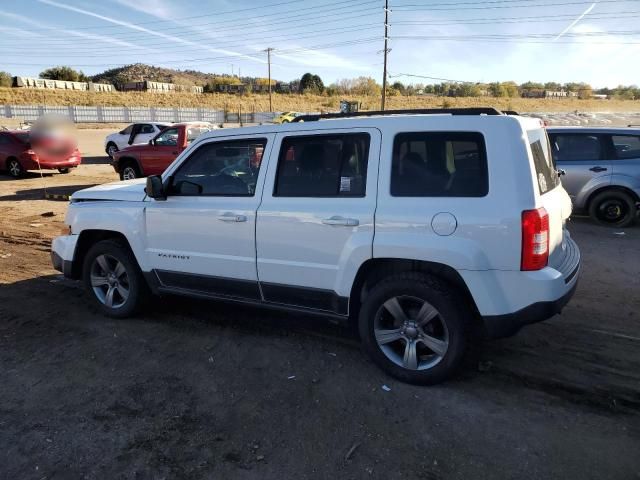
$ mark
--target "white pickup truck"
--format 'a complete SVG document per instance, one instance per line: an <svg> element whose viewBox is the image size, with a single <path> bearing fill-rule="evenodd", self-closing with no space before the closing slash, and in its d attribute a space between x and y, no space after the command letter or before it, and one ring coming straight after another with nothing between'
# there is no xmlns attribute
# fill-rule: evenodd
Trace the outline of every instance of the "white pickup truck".
<svg viewBox="0 0 640 480"><path fill-rule="evenodd" d="M68 233L53 240L52 259L55 267L71 278L82 278L93 301L107 315L123 318L141 310L148 295L180 294L322 314L336 319L357 322L365 349L376 363L393 376L408 382L427 384L442 381L454 373L474 332L482 331L489 337L511 336L524 325L547 319L560 311L574 293L579 275L580 253L564 225L572 207L552 161L547 134L539 120L504 114L492 109L451 109L422 112L393 112L301 117L292 123L213 131L200 136L159 176L98 186L74 193L66 218Z"/></svg>

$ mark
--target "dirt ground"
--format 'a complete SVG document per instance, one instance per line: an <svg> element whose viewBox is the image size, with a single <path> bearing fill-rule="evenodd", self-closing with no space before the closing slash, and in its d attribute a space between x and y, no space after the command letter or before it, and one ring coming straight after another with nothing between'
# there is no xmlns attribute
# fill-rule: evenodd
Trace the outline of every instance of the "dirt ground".
<svg viewBox="0 0 640 480"><path fill-rule="evenodd" d="M156 479L166 478L311 479L341 478L428 479L640 479L640 226L620 231L595 226L586 219L573 219L570 228L583 253L583 272L576 295L560 317L526 328L514 338L485 343L457 379L440 386L426 388L400 384L379 371L359 349L358 339L348 330L319 319L175 298L161 299L140 318L118 321L102 317L90 307L79 284L64 279L50 267L49 245L63 224L66 202L41 199L43 181L51 192L116 180L116 175L100 155L99 132L80 142L88 162L68 175L31 176L17 181L0 175L0 478L41 479L89 478Z"/></svg>

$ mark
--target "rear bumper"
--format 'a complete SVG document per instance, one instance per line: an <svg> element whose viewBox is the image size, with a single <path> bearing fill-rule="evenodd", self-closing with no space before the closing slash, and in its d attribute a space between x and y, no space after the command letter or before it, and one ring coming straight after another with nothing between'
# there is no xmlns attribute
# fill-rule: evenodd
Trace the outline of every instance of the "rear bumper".
<svg viewBox="0 0 640 480"><path fill-rule="evenodd" d="M526 307L516 312L509 314L482 317L487 338L502 338L514 335L524 326L546 320L561 312L564 307L574 295L578 283L577 278L570 290L561 297L553 301L537 302Z"/></svg>
<svg viewBox="0 0 640 480"><path fill-rule="evenodd" d="M40 159L39 162L30 159L22 162L25 170L52 169L71 168L78 167L81 163L81 157L79 156L60 160Z"/></svg>

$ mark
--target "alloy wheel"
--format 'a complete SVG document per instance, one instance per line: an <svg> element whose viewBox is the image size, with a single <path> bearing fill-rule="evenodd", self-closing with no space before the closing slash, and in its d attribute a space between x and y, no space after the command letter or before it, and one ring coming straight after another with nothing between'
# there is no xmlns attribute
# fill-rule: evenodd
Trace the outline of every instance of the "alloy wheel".
<svg viewBox="0 0 640 480"><path fill-rule="evenodd" d="M102 254L95 258L91 267L90 278L91 287L98 300L107 307L115 309L122 307L126 302L129 297L130 289L129 277L125 267L122 262L110 255Z"/></svg>
<svg viewBox="0 0 640 480"><path fill-rule="evenodd" d="M16 160L11 160L8 165L8 169L12 177L19 177L22 171L22 169L20 163Z"/></svg>
<svg viewBox="0 0 640 480"><path fill-rule="evenodd" d="M122 173L123 180L131 180L137 178L137 176L136 172L134 168L130 166L128 166L123 169L123 175Z"/></svg>
<svg viewBox="0 0 640 480"><path fill-rule="evenodd" d="M388 359L397 365L410 370L424 370L429 369L438 364L445 356L449 347L449 334L446 324L438 310L428 302L420 298L409 296L397 296L389 299L378 309L374 321L374 332L377 343L380 349Z"/></svg>

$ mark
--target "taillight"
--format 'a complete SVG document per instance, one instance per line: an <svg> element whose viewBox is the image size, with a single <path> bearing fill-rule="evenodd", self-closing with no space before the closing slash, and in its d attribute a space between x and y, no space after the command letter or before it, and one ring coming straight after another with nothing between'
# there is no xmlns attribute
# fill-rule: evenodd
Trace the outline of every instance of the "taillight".
<svg viewBox="0 0 640 480"><path fill-rule="evenodd" d="M522 244L521 271L527 271L540 270L546 266L548 262L549 250L549 218L545 208L540 208L535 210L527 210L522 212Z"/></svg>

